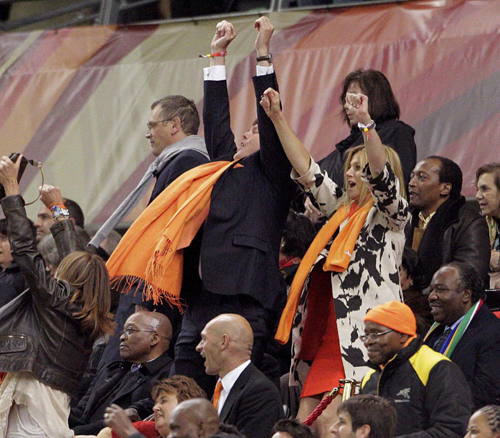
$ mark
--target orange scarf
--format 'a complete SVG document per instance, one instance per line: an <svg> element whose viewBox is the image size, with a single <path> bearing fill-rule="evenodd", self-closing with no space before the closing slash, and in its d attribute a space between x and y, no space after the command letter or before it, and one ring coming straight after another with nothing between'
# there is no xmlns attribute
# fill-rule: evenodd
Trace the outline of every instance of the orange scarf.
<svg viewBox="0 0 500 438"><path fill-rule="evenodd" d="M128 292L135 283L144 286L144 298L148 300L153 299L156 305L165 298L171 304L182 308L180 293L182 282L183 260L183 249L189 245L208 215L212 190L219 177L236 162L218 161L198 166L184 173L168 186L144 211L131 226L113 252L106 265L113 285L125 281L123 293Z"/></svg>
<svg viewBox="0 0 500 438"><path fill-rule="evenodd" d="M344 272L350 261L354 247L360 232L366 220L367 215L374 203L373 199L371 199L357 210L349 218L350 209L346 206L342 206L322 228L317 235L303 258L296 273L289 291L286 307L283 311L275 337L280 343L285 344L288 342L293 321L298 305L304 283L308 275L318 256L330 240L344 220L349 217L347 224L340 231L332 243L331 247L323 267L323 271Z"/></svg>

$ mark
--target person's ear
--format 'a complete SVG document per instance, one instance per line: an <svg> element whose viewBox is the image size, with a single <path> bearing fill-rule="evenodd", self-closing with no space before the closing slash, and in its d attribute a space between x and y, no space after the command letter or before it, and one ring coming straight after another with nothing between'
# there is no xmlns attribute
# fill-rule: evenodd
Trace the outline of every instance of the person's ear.
<svg viewBox="0 0 500 438"><path fill-rule="evenodd" d="M160 336L159 334L155 332L151 332L151 339L150 344L152 348L156 346L159 342L160 340Z"/></svg>
<svg viewBox="0 0 500 438"><path fill-rule="evenodd" d="M221 338L221 350L225 350L229 346L230 338L228 334L223 334Z"/></svg>
<svg viewBox="0 0 500 438"><path fill-rule="evenodd" d="M466 289L462 291L463 295L463 301L464 303L468 303L472 298L472 291Z"/></svg>
<svg viewBox="0 0 500 438"><path fill-rule="evenodd" d="M181 126L181 122L179 117L175 117L172 119L171 130L171 134L173 135L177 133L182 130Z"/></svg>
<svg viewBox="0 0 500 438"><path fill-rule="evenodd" d="M446 182L441 184L441 188L440 195L444 197L449 196L451 192L452 188L452 184L448 182Z"/></svg>
<svg viewBox="0 0 500 438"><path fill-rule="evenodd" d="M356 438L369 438L371 430L371 429L370 425L366 424L364 424L357 429L355 433Z"/></svg>

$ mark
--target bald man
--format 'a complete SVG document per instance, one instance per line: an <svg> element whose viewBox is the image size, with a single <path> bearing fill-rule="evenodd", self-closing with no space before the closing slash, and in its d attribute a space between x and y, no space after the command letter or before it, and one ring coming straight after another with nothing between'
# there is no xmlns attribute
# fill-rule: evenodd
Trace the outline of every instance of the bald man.
<svg viewBox="0 0 500 438"><path fill-rule="evenodd" d="M273 424L284 416L282 404L279 392L272 382L253 365L250 360L253 343L253 334L251 326L245 318L236 314L222 314L208 322L201 333L201 340L196 349L205 360L205 370L208 375L218 375L219 378L214 396L213 403L217 410L221 422L228 423L234 425L248 438L270 438Z"/></svg>
<svg viewBox="0 0 500 438"><path fill-rule="evenodd" d="M71 410L70 421L70 427L74 430L76 435L96 435L105 425L103 417L106 408L113 403L136 414L141 418L145 418L152 412L153 402L150 396L152 388L159 378L168 377L172 362L167 352L172 336L172 327L168 318L161 313L144 311L132 314L126 321L120 339L120 351L121 361L112 362L99 370L86 394L80 401L76 407Z"/></svg>
<svg viewBox="0 0 500 438"><path fill-rule="evenodd" d="M196 398L181 402L171 413L169 426L170 430L169 438L208 438L219 431L219 418L216 410L212 404L208 400L200 398Z"/></svg>

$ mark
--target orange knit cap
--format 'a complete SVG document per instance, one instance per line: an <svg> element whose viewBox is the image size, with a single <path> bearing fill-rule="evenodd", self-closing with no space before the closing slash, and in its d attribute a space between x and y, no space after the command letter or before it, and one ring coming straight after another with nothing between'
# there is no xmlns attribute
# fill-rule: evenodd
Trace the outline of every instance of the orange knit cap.
<svg viewBox="0 0 500 438"><path fill-rule="evenodd" d="M401 333L407 334L413 337L416 336L416 319L410 307L403 303L396 301L392 301L379 305L368 311L363 321L371 321Z"/></svg>

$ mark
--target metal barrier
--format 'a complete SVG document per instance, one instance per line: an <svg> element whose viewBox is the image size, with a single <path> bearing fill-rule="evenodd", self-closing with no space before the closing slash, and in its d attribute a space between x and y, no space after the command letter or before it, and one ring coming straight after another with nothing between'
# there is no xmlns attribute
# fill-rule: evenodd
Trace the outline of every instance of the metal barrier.
<svg viewBox="0 0 500 438"><path fill-rule="evenodd" d="M63 20L55 26L50 28L58 28L69 27L81 24L100 25L119 24L120 12L128 11L159 2L161 0L83 0L78 2L64 6L45 12L20 19L0 22L0 31L11 31L70 14L81 12L67 21ZM327 9L351 6L411 1L411 0L267 0L268 7L264 5L247 11L234 12L207 16L188 17L170 20L164 20L160 22L171 21L186 21L208 19L212 19L220 17L234 16L281 11L289 9L301 10ZM26 3L34 0L0 0L0 7L17 3ZM316 4L327 1L327 4Z"/></svg>

